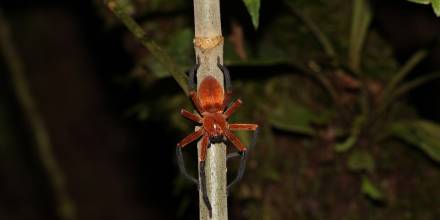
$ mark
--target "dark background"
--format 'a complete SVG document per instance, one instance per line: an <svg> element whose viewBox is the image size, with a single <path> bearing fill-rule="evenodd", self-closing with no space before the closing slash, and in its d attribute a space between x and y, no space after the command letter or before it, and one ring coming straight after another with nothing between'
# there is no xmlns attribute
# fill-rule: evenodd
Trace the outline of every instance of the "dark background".
<svg viewBox="0 0 440 220"><path fill-rule="evenodd" d="M99 1L3 1L0 5L9 24L13 43L22 61L31 93L48 130L55 157L65 177L67 190L74 204L77 218L83 220L110 219L196 219L198 215L198 200L196 188L180 178L175 161L174 146L187 132L186 128L170 126L165 116L141 120L129 113L132 106L145 101L152 103L167 94L182 93L176 83L168 77L150 83L148 89L134 83L129 72L146 52L127 31ZM439 195L440 177L438 163L425 157L421 152L404 147L394 151L403 162L387 173L403 186L396 183L396 199L409 202L396 205L368 200L351 187L359 186L359 180L351 174L342 175L336 171L330 171L326 178L335 177L335 182L327 183L312 174L309 178L322 183L325 192L317 196L305 184L301 185L295 177L287 177L290 171L279 163L298 160L302 148L296 147L292 150L285 147L302 145L304 137L273 129L277 141L269 148L279 156L271 169L280 170L278 179L264 181L254 176L261 171L258 167L251 168L243 184L230 198L230 219L436 219L439 215ZM0 154L0 219L10 220L33 219L62 219L57 214L57 203L41 158L36 151L31 132L17 100L6 63L2 58L0 78L1 134L3 139ZM393 55L400 64L419 48L430 47L429 55L409 78L414 78L420 73L438 69L440 62L440 46L436 41L440 32L439 20L429 7L397 1L371 1L375 15L372 26L393 50ZM252 28L246 9L240 1L222 1L222 13L225 25L225 36L231 33L230 20L234 19L241 24L249 42L256 45L283 7L279 1L262 1L261 27L256 33ZM440 123L439 80L412 91L405 99L424 118ZM192 9L189 2L183 9L141 13L136 15L138 21L159 23L155 30L149 32L154 37L161 36L161 25L167 26L171 19L184 16L190 19L183 24L191 28ZM285 68L279 65L260 67L241 65L231 65L232 76L242 85L249 81L264 81L269 75L276 77L279 72L286 72ZM324 167L332 167L335 163L315 159L327 151L318 150L306 156L307 163L316 164L309 172ZM288 182L287 178L294 178L292 188L304 187L300 197L287 194L296 191L279 186L277 182ZM248 196L245 191L253 191L256 187L261 188L255 196ZM410 179L416 179L430 185L421 187ZM303 204L301 212L295 209L295 203ZM185 59L187 68L192 62L192 56ZM158 110L164 102L159 102L153 110ZM351 214L350 204L358 204ZM263 156L269 150L260 146ZM173 110L178 114L180 107ZM251 104L256 98L249 98ZM265 120L254 116L260 122ZM296 32L293 28L286 32Z"/></svg>

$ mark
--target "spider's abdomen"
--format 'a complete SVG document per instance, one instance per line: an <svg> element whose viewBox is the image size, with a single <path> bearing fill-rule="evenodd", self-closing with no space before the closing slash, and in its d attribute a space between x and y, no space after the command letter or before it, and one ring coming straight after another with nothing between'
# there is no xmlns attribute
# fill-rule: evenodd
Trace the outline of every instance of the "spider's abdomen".
<svg viewBox="0 0 440 220"><path fill-rule="evenodd" d="M224 91L217 80L214 77L210 76L206 76L208 77L204 78L199 87L197 93L198 91L198 96L201 106L205 111L209 112L213 112L222 111L223 109L224 95Z"/></svg>

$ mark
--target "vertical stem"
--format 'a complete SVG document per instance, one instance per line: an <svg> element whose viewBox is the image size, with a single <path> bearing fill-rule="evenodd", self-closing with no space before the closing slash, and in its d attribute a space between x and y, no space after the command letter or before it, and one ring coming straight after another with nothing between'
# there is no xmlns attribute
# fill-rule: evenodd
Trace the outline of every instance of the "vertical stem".
<svg viewBox="0 0 440 220"><path fill-rule="evenodd" d="M195 32L194 47L196 55L200 61L200 66L197 73L197 83L201 82L206 76L211 76L217 79L223 87L223 75L217 64L218 57L222 63L223 58L223 39L221 30L220 9L220 4L219 0L194 0L194 14ZM226 146L223 144L214 144L208 148L205 168L206 178L207 193L211 203L212 209L212 219L217 220L228 220L227 203L227 192L226 188L227 182L226 171ZM209 213L203 201L201 191L199 191L200 215L201 220L209 219ZM199 143L199 153L200 151L200 141Z"/></svg>
<svg viewBox="0 0 440 220"><path fill-rule="evenodd" d="M44 120L35 103L26 78L23 64L14 46L9 32L9 28L7 23L3 16L2 10L0 8L0 49L8 67L11 75L11 79L16 97L33 136L33 139L37 153L41 160L46 173L56 201L58 217L62 220L76 220L76 215L73 202L67 190L64 175L57 162L55 156L52 151L52 146L49 133L45 125Z"/></svg>

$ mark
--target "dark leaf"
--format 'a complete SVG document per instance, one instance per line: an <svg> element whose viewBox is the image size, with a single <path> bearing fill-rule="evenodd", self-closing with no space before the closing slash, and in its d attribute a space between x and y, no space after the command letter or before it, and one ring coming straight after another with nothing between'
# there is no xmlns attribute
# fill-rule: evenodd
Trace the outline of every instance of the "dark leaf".
<svg viewBox="0 0 440 220"><path fill-rule="evenodd" d="M259 25L259 16L260 4L260 0L243 0L251 17L254 28L257 29Z"/></svg>
<svg viewBox="0 0 440 220"><path fill-rule="evenodd" d="M355 152L351 153L348 159L348 168L353 171L366 171L371 172L373 171L375 167L375 163L373 158L369 152L363 151L353 151Z"/></svg>
<svg viewBox="0 0 440 220"><path fill-rule="evenodd" d="M413 120L411 121L401 122L397 122L393 124L391 128L392 134L396 137L405 141L410 144L419 148L435 161L440 162L440 125L430 121L424 120Z"/></svg>
<svg viewBox="0 0 440 220"><path fill-rule="evenodd" d="M365 195L371 199L379 201L383 200L383 194L379 188L373 184L369 178L367 177L363 177L362 182L361 190Z"/></svg>

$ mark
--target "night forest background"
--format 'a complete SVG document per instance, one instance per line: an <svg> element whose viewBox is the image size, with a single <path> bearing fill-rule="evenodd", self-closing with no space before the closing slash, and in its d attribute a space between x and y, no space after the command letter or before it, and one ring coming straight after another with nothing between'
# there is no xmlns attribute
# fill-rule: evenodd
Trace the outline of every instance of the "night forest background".
<svg viewBox="0 0 440 220"><path fill-rule="evenodd" d="M251 151L244 179L229 194L229 219L312 219L343 220L370 219L415 219L434 220L440 218L440 35L439 0L426 5L402 0L383 1L375 0L270 0L221 0L223 34L225 38L225 63L231 71L235 99L239 97L245 102L230 121L259 123L261 130L256 147ZM169 67L174 66L180 75L194 65L192 0L118 0L119 6L141 25L149 41L154 41L172 59L168 65L163 65L154 52L145 48L106 5L105 1L1 0L0 9L0 220L83 220L198 219L198 196L196 187L182 178L178 171L175 156L175 144L194 129L194 125L179 115L180 108L193 109L191 103L170 73ZM185 156L194 174L196 169L196 146L185 147ZM235 174L238 163L234 160L228 164L230 178ZM248 145L251 134L239 133L239 137Z"/></svg>

